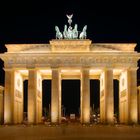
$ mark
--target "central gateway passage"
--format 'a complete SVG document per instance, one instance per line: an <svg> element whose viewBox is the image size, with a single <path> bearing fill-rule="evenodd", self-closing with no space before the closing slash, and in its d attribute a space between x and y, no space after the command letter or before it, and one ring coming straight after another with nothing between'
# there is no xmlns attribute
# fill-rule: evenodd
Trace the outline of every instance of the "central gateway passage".
<svg viewBox="0 0 140 140"><path fill-rule="evenodd" d="M71 116L69 115L71 114L75 114L76 117L79 117L80 115L80 80L62 80L62 116L67 117Z"/></svg>

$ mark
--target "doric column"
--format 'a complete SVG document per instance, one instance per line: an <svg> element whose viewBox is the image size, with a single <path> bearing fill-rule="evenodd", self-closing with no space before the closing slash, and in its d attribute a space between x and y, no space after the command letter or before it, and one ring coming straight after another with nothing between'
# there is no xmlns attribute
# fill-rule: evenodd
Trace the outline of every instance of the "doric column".
<svg viewBox="0 0 140 140"><path fill-rule="evenodd" d="M113 120L114 114L114 110L113 95L113 70L111 69L105 69L102 73L100 77L100 118L102 123L111 123L115 122Z"/></svg>
<svg viewBox="0 0 140 140"><path fill-rule="evenodd" d="M4 94L4 87L2 86L0 86L0 124L3 124L4 122L4 96L3 98Z"/></svg>
<svg viewBox="0 0 140 140"><path fill-rule="evenodd" d="M51 122L54 123L61 123L61 79L60 75L61 76L59 72L59 69L57 68L52 68L52 85L51 89L52 87L51 100Z"/></svg>
<svg viewBox="0 0 140 140"><path fill-rule="evenodd" d="M89 72L89 68L83 68L81 71L81 123L90 123L90 87Z"/></svg>
<svg viewBox="0 0 140 140"><path fill-rule="evenodd" d="M19 71L13 70L5 70L5 85L4 102L4 122L5 124L10 123L15 123L13 124L22 123L23 119L23 82L22 77Z"/></svg>
<svg viewBox="0 0 140 140"><path fill-rule="evenodd" d="M28 122L30 123L34 123L36 124L41 122L42 112L42 81L41 77L39 73L36 69L31 69L29 70L28 83Z"/></svg>
<svg viewBox="0 0 140 140"><path fill-rule="evenodd" d="M126 72L125 70L121 72L120 77L119 84L120 82L119 87L119 119L120 123L128 123L128 105L129 107L128 102L127 89L128 85L127 82L128 84L127 80L128 82L127 77L127 70Z"/></svg>
<svg viewBox="0 0 140 140"><path fill-rule="evenodd" d="M37 72L37 94L36 101L37 99L36 103L37 101L36 108L37 108L36 115L37 119L36 117L36 123L40 123L42 120L42 77L40 73L41 72Z"/></svg>
<svg viewBox="0 0 140 140"><path fill-rule="evenodd" d="M14 122L14 99L15 83L15 71L13 70L5 70L5 86L4 101L4 123L6 124L10 124Z"/></svg>
<svg viewBox="0 0 140 140"><path fill-rule="evenodd" d="M135 69L134 67L132 70L132 68L128 70L127 71L128 81L127 85L128 83L128 90L127 88L128 94L128 96L131 96L129 97L128 98L128 103L130 106L130 111L129 109L130 115L130 121L128 122L133 123L137 123L138 121L138 112L137 97L137 68Z"/></svg>
<svg viewBox="0 0 140 140"><path fill-rule="evenodd" d="M138 113L137 96L137 80L136 69L128 69L124 71L123 71L120 76L120 85L119 102L119 106L120 114L119 112L120 116L120 122L123 123L137 123L138 119Z"/></svg>

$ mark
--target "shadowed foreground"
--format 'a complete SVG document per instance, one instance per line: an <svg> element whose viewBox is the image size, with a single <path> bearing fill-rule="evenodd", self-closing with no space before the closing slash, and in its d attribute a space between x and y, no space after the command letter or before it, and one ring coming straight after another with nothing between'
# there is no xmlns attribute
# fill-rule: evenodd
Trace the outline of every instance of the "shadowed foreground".
<svg viewBox="0 0 140 140"><path fill-rule="evenodd" d="M77 124L79 125L68 125L54 126L40 125L24 126L26 125L8 126L0 126L0 140L93 140L91 139L96 140L126 140L124 139L131 140L140 140L140 126L127 126L119 125L117 126L101 125L84 126Z"/></svg>

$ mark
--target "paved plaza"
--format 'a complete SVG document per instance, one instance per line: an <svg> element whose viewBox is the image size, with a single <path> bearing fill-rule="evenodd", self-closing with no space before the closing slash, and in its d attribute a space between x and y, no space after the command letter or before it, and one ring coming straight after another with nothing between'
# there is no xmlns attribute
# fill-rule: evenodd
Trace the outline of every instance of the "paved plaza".
<svg viewBox="0 0 140 140"><path fill-rule="evenodd" d="M71 124L67 125L50 126L46 125L24 125L4 126L0 126L0 140L112 140L110 139L117 140L126 140L124 139L131 140L140 140L140 126L138 125L136 126L132 125L128 126L124 125L112 125L114 126L108 125L97 125L83 126L79 124Z"/></svg>

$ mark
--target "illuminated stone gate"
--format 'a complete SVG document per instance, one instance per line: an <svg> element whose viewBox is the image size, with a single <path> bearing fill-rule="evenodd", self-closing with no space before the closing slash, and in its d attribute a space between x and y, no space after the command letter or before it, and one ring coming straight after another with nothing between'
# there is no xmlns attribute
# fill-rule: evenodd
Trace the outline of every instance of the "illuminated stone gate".
<svg viewBox="0 0 140 140"><path fill-rule="evenodd" d="M80 119L81 123L90 123L90 79L100 79L100 118L102 123L114 123L114 102L113 79L119 79L119 119L120 123L138 123L138 113L137 90L137 62L140 56L137 52L134 51L136 44L131 43L127 44L117 44L93 43L88 39L81 39L73 40L63 39L57 40L51 40L49 44L16 44L6 45L7 50L8 51L0 55L0 57L4 62L5 77L4 106L4 123L7 124L13 123L15 124L23 122L23 81L28 79L28 123L40 123L42 116L42 80L47 79L52 79L51 108L51 123L61 123L61 83L62 79L80 79L81 82L80 87L81 91L80 96Z"/></svg>

